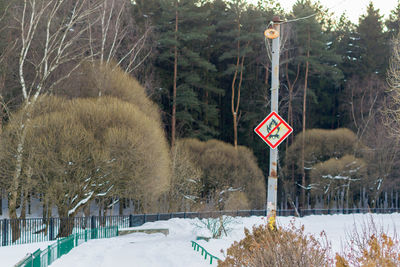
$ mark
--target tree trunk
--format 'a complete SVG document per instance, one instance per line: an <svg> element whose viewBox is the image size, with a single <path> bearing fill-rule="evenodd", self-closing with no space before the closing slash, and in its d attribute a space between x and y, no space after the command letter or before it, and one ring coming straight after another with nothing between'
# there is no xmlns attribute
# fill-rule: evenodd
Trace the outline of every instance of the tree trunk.
<svg viewBox="0 0 400 267"><path fill-rule="evenodd" d="M21 212L20 217L23 221L23 225L25 228L26 224L26 207L28 202L29 192L29 186L30 186L32 182L31 178L32 174L32 168L29 166L28 166L26 174L26 180L24 184L22 189L23 195Z"/></svg>
<svg viewBox="0 0 400 267"><path fill-rule="evenodd" d="M238 140L237 128L238 126L238 121L240 117L238 114L239 110L241 91L241 86L243 78L243 71L245 56L240 57L240 51L241 47L240 42L240 36L241 28L240 20L238 17L237 22L238 32L237 39L238 37L237 44L237 48L236 63L234 76L232 80L231 89L231 110L233 118L234 138L234 146L237 150ZM236 82L239 71L240 71L239 81L236 87ZM247 41L245 47L246 49L249 45L251 41ZM236 102L235 104L236 89L237 87L237 95Z"/></svg>
<svg viewBox="0 0 400 267"><path fill-rule="evenodd" d="M89 203L83 208L84 216L85 216L84 221L84 228L90 228L89 222L91 210L90 207L90 203Z"/></svg>
<svg viewBox="0 0 400 267"><path fill-rule="evenodd" d="M58 207L63 207L58 210L60 221L60 225L58 234L56 238L62 237L66 237L72 234L74 226L74 218L77 211L76 211L71 214L69 214L69 209L65 204L63 205L58 205Z"/></svg>
<svg viewBox="0 0 400 267"><path fill-rule="evenodd" d="M31 211L31 194L29 194L28 197L27 202L28 200L28 214L29 214L33 213Z"/></svg>
<svg viewBox="0 0 400 267"><path fill-rule="evenodd" d="M102 203L101 206L102 214L100 219L99 217L99 222L100 226L104 227L106 222L105 223L105 219L107 208L104 198L102 198L101 203Z"/></svg>
<svg viewBox="0 0 400 267"><path fill-rule="evenodd" d="M287 50L286 53L286 62L285 73L288 86L289 95L288 110L288 122L293 128L293 107L292 109L293 95L294 87L299 77L300 69L300 63L297 64L297 71L296 76L293 81L293 82L290 81L288 63L289 65L289 54ZM291 173L291 185L293 188L293 197L294 199L296 193L295 178L294 166L294 162L293 161L290 165ZM288 151L289 144L289 140L290 140L290 144L292 144L294 140L294 135L292 134L288 139L286 142L286 151Z"/></svg>
<svg viewBox="0 0 400 267"><path fill-rule="evenodd" d="M23 220L22 221L22 224L25 228L26 224L26 205L27 201L26 199L26 195L24 192L23 197L23 199L21 201L21 211L19 219Z"/></svg>
<svg viewBox="0 0 400 267"><path fill-rule="evenodd" d="M237 148L237 116L238 106L235 106L235 95L236 87L235 85L239 69L240 63L240 40L238 40L237 43L237 47L236 66L234 76L232 80L231 89L231 110L233 118L233 122L234 140L234 146L236 150ZM238 19L238 38L240 35L240 22ZM238 97L238 104L239 102L239 95Z"/></svg>
<svg viewBox="0 0 400 267"><path fill-rule="evenodd" d="M119 216L122 216L123 214L123 207L124 209L123 204L125 203L125 199L120 198L119 201Z"/></svg>
<svg viewBox="0 0 400 267"><path fill-rule="evenodd" d="M175 15L175 36L174 57L174 67L173 88L173 100L172 107L171 128L171 148L173 148L175 144L176 132L176 104L177 84L177 77L178 57L178 49L177 45L178 37L177 39L178 27L178 1L176 0L175 2L176 6Z"/></svg>
<svg viewBox="0 0 400 267"><path fill-rule="evenodd" d="M10 193L10 197L8 201L9 203L9 212L10 222L12 233L12 242L14 242L18 240L21 236L21 228L19 219L17 215L17 211L16 211L18 203L17 204L18 198L18 189Z"/></svg>
<svg viewBox="0 0 400 267"><path fill-rule="evenodd" d="M237 139L237 115L234 111L233 113L233 120L234 136L234 146L237 150L237 144L238 146Z"/></svg>
<svg viewBox="0 0 400 267"><path fill-rule="evenodd" d="M307 58L306 62L305 79L304 85L303 106L303 112L302 135L301 164L302 182L301 199L303 206L305 202L305 189L306 185L305 168L305 142L306 120L306 108L307 90L308 82L309 66L310 48L310 32L308 29L308 41Z"/></svg>
<svg viewBox="0 0 400 267"><path fill-rule="evenodd" d="M74 217L66 217L66 213L65 215L63 212L62 217L60 217L60 226L58 234L56 237L57 238L63 237L67 237L72 234L74 226Z"/></svg>
<svg viewBox="0 0 400 267"><path fill-rule="evenodd" d="M19 222L17 223L18 216L16 211L20 195L19 193L21 181L21 177L23 165L23 155L27 131L27 127L23 122L20 126L20 133L18 137L19 139L17 147L16 155L15 168L12 178L11 182L9 198L8 202L9 210L9 216L15 223L11 224L13 242L20 238L20 226ZM24 121L27 122L30 117L30 112L32 107L35 103L37 99L37 94L32 98L30 102L26 99L23 107L23 111L26 117ZM23 184L22 193L23 195L24 186Z"/></svg>

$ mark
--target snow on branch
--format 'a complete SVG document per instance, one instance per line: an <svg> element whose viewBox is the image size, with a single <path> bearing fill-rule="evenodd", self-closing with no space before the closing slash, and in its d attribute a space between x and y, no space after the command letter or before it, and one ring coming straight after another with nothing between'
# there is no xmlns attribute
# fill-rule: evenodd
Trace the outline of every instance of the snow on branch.
<svg viewBox="0 0 400 267"><path fill-rule="evenodd" d="M74 208L68 211L68 216L69 216L75 212L80 206L85 204L89 201L92 196L94 192L93 191L88 194L88 196L84 199L83 199L76 204Z"/></svg>
<svg viewBox="0 0 400 267"><path fill-rule="evenodd" d="M318 189L319 184L309 184L308 186L304 186L298 183L296 183L296 185L305 190Z"/></svg>
<svg viewBox="0 0 400 267"><path fill-rule="evenodd" d="M108 192L112 189L114 185L111 185L109 189L105 192L96 194L96 196L106 196Z"/></svg>
<svg viewBox="0 0 400 267"><path fill-rule="evenodd" d="M345 176L338 174L340 175L331 176L333 175L329 174L327 175L322 175L321 177L326 179L339 180L355 181L359 181L361 179L354 179L349 176Z"/></svg>

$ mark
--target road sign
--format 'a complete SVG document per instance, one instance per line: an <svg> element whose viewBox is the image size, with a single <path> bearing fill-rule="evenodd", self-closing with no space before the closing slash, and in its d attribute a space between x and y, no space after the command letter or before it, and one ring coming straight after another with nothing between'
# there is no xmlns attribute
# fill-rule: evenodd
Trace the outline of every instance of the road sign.
<svg viewBox="0 0 400 267"><path fill-rule="evenodd" d="M271 112L254 130L273 150L282 142L283 142L286 137L291 134L293 130L291 126L282 118L275 112Z"/></svg>

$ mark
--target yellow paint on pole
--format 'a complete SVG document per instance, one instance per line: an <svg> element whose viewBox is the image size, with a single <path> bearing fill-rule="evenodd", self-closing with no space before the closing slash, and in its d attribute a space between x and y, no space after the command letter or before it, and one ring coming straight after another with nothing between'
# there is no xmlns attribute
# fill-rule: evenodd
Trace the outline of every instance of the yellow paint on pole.
<svg viewBox="0 0 400 267"><path fill-rule="evenodd" d="M270 28L270 29L265 30L264 35L266 38L271 39L277 39L275 38L279 37L279 31L278 31L274 29Z"/></svg>

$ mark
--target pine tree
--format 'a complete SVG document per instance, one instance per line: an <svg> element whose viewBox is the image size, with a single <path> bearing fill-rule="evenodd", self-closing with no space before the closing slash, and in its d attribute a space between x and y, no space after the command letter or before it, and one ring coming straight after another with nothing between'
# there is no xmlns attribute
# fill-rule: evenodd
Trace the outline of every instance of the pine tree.
<svg viewBox="0 0 400 267"><path fill-rule="evenodd" d="M213 30L213 26L205 22L209 13L209 9L204 8L198 0L182 0L180 1L164 1L162 6L163 10L163 17L156 22L159 26L160 39L158 67L163 79L166 104L172 108L172 121L170 130L171 136L171 143L175 136L198 137L206 139L216 135L216 129L218 122L216 119L218 112L215 105L209 98L208 94L211 92L219 93L218 89L207 81L207 74L217 71L215 67L209 60L208 45L210 41L209 36ZM168 96L172 91L172 99ZM176 134L174 123L176 119Z"/></svg>
<svg viewBox="0 0 400 267"><path fill-rule="evenodd" d="M391 13L385 23L387 29L388 39L390 40L397 37L399 33L400 25L400 1L398 1L397 5L394 10L391 11Z"/></svg>
<svg viewBox="0 0 400 267"><path fill-rule="evenodd" d="M341 61L338 67L342 70L345 79L349 79L351 76L355 75L359 58L360 58L359 51L360 51L359 44L359 36L356 30L356 25L351 22L346 16L345 14L342 14L337 24L337 28L334 32L333 44L332 46L335 51L335 53L341 57Z"/></svg>
<svg viewBox="0 0 400 267"><path fill-rule="evenodd" d="M362 15L359 20L359 24L357 30L359 37L357 48L359 49L358 70L358 75L362 77L374 73L378 74L383 77L385 76L388 63L388 54L389 52L383 28L382 16L379 14L379 10L374 8L373 4L371 1L367 8L366 14Z"/></svg>

